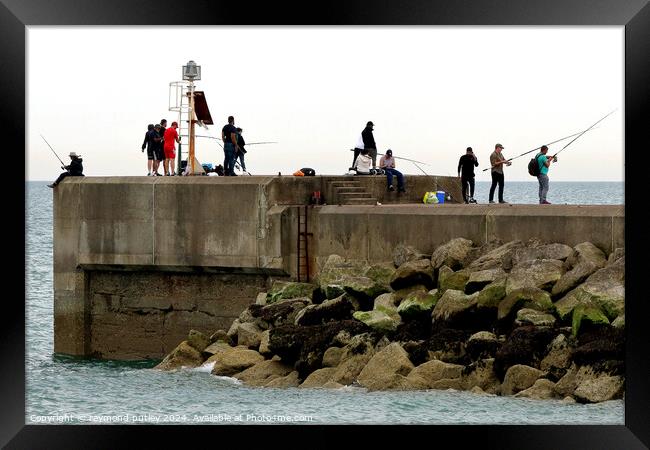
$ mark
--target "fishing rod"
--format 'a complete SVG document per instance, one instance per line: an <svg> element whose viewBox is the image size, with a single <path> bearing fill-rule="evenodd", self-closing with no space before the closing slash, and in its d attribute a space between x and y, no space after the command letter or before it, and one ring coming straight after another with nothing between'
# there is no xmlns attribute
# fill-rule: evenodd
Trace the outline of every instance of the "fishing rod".
<svg viewBox="0 0 650 450"><path fill-rule="evenodd" d="M426 165L430 165L430 164L419 161L414 160L402 157L393 156L393 158L398 159L400 159L416 163ZM356 149L352 149L349 151L353 151Z"/></svg>
<svg viewBox="0 0 650 450"><path fill-rule="evenodd" d="M235 159L234 163L236 168L249 175L249 176L253 176L248 171L244 170L241 166L237 161L237 159ZM209 136L195 136L198 137L204 137L213 139L217 140L217 142L221 147L223 150L223 145L219 142L218 138L213 137Z"/></svg>
<svg viewBox="0 0 650 450"><path fill-rule="evenodd" d="M562 138L544 145L548 145L547 146L557 143L575 136L578 136L582 134L586 131L588 131L589 130L585 130ZM509 159L505 160L502 164L513 160L522 156L524 156L537 150L541 149L542 146L540 146L536 148ZM483 172L495 167L499 165L499 164L486 168L482 170Z"/></svg>
<svg viewBox="0 0 650 450"><path fill-rule="evenodd" d="M249 145L268 144L276 144L279 142L272 142L268 141L270 142L257 142L247 143L244 145ZM221 138L214 137L210 136L200 135L196 135L195 137L207 138L212 139L219 141Z"/></svg>
<svg viewBox="0 0 650 450"><path fill-rule="evenodd" d="M65 166L65 165L61 159L59 157L51 146L44 137L43 135L40 135L45 142L57 158L61 163L63 165L61 166L63 170L69 171Z"/></svg>
<svg viewBox="0 0 650 450"><path fill-rule="evenodd" d="M580 137L585 133L591 129L596 125L613 113L617 110L615 109L606 115L581 133L574 139L567 144L560 150L554 154L552 158L555 158L557 155L559 153L565 149L572 143Z"/></svg>

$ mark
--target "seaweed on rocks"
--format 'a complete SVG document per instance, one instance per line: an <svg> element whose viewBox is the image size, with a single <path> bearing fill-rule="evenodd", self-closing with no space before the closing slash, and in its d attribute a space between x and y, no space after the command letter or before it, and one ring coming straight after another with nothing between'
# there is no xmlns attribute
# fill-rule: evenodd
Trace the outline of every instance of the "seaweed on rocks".
<svg viewBox="0 0 650 450"><path fill-rule="evenodd" d="M392 342L399 341L403 342L410 341L426 340L431 336L432 330L431 314L424 314L406 322L400 323L395 331L386 335Z"/></svg>
<svg viewBox="0 0 650 450"><path fill-rule="evenodd" d="M578 337L577 347L573 352L572 359L579 365L588 365L593 367L597 371L617 375L622 374L624 370L625 349L624 342L624 330L619 329L609 326L595 327L582 333Z"/></svg>
<svg viewBox="0 0 650 450"><path fill-rule="evenodd" d="M546 327L523 326L514 330L508 337L506 341L496 353L494 365L494 370L498 378L502 381L508 368L517 364L521 364L533 367L538 367L541 360L545 355L549 343L554 339L557 334L556 330Z"/></svg>

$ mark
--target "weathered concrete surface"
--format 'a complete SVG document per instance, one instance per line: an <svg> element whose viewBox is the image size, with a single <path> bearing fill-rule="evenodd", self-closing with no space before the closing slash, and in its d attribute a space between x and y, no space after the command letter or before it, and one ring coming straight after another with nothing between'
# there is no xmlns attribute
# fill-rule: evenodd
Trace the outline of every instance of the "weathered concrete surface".
<svg viewBox="0 0 650 450"><path fill-rule="evenodd" d="M57 353L131 359L163 356L182 340L190 327L209 334L220 328L228 329L231 321L262 291L267 291L273 279L296 279L298 222L300 213L307 213L310 275L315 275L322 260L332 254L376 262L392 260L392 249L398 244L410 245L428 255L439 245L459 236L480 244L493 239L505 241L543 237L548 241L573 246L588 239L606 252L624 246L624 206L498 205L421 205L422 194L428 190L444 190L459 198L460 185L456 177L407 177L407 195L385 192L385 177L291 177L256 176L252 177L89 177L65 179L54 191L54 348ZM332 181L358 180L383 206L320 206L304 208L314 190L322 191L327 202Z"/></svg>

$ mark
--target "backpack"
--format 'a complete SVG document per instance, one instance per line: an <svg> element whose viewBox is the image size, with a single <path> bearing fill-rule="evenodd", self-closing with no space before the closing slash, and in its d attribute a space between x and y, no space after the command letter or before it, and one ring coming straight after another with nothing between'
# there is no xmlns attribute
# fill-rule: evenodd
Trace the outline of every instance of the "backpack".
<svg viewBox="0 0 650 450"><path fill-rule="evenodd" d="M528 171L531 176L537 177L541 173L540 170L538 158L542 155L540 153L530 160L529 164L528 165Z"/></svg>
<svg viewBox="0 0 650 450"><path fill-rule="evenodd" d="M315 176L315 170L311 168L303 168L299 170L306 176Z"/></svg>

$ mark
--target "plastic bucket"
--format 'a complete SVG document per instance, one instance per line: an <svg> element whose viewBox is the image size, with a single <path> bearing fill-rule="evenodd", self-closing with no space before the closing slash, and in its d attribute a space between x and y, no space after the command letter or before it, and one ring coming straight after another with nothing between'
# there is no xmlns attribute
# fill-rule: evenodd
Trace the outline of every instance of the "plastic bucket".
<svg viewBox="0 0 650 450"><path fill-rule="evenodd" d="M436 195L438 199L438 203L440 204L445 203L445 192L443 191L438 191L437 190Z"/></svg>

